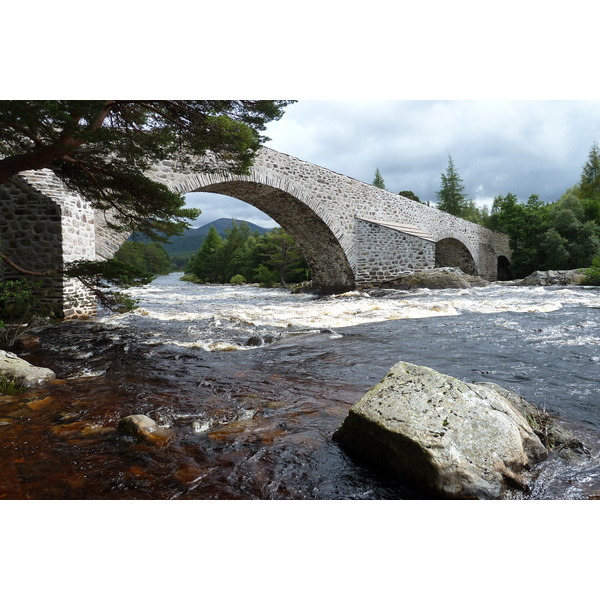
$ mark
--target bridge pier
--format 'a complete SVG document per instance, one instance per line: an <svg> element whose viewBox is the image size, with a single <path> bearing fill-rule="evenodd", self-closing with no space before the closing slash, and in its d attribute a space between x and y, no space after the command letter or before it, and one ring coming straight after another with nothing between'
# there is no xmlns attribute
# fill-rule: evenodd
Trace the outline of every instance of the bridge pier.
<svg viewBox="0 0 600 600"><path fill-rule="evenodd" d="M423 232L414 227L399 224L380 222L356 218L356 255L355 280L357 284L388 281L410 270L421 270L435 267L435 242Z"/></svg>
<svg viewBox="0 0 600 600"><path fill-rule="evenodd" d="M0 187L0 241L2 252L21 267L30 271L43 273L61 270L68 262L84 259L93 260L95 256L95 234L94 213L89 204L77 195L69 192L53 173L46 170L25 173ZM78 281L59 275L48 277L28 277L20 275L1 262L0 279L27 280L33 285L33 294L36 304L42 311L60 318L80 318L96 314L97 304L95 296Z"/></svg>

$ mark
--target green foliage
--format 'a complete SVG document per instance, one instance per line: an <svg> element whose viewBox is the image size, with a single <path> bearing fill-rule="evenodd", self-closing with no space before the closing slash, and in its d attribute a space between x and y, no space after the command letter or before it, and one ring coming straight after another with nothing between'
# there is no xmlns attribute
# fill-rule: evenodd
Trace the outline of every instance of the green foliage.
<svg viewBox="0 0 600 600"><path fill-rule="evenodd" d="M183 197L144 175L152 165L164 160L177 160L179 168L192 170L196 159L210 153L215 160L215 168L226 168L235 173L246 173L260 145L268 139L260 133L270 121L279 119L289 101L203 100L186 101L88 100L54 101L0 101L0 184L23 170L49 168L72 189L80 193L99 210L115 209L112 226L119 230L144 232L155 240L182 233L187 227L188 219L195 219L199 213L196 209L186 209Z"/></svg>
<svg viewBox="0 0 600 600"><path fill-rule="evenodd" d="M540 201L536 195L531 195L526 204L520 203L515 194L509 193L505 196L497 196L494 201L487 226L505 233L509 235L512 254L511 270L516 277L523 277L540 268L540 264L543 260L541 244L548 229L549 206Z"/></svg>
<svg viewBox="0 0 600 600"><path fill-rule="evenodd" d="M246 278L242 275L239 274L234 276L230 279L230 283L236 285L238 285L246 283Z"/></svg>
<svg viewBox="0 0 600 600"><path fill-rule="evenodd" d="M42 317L50 316L51 310L36 305L36 291L43 287L40 281L33 282L23 279L15 279L11 280L0 280L0 346L9 347L23 334L27 332L28 328L35 320L36 316Z"/></svg>
<svg viewBox="0 0 600 600"><path fill-rule="evenodd" d="M255 270L253 280L258 283L263 287L273 287L277 285L278 275L274 270L270 269L266 266L264 264L260 264Z"/></svg>
<svg viewBox="0 0 600 600"><path fill-rule="evenodd" d="M465 187L462 180L458 174L451 156L449 156L446 172L441 174L441 189L436 193L439 202L437 206L439 209L461 218L468 212L469 206L469 201L464 193Z"/></svg>
<svg viewBox="0 0 600 600"><path fill-rule="evenodd" d="M423 203L419 198L414 192L407 190L403 191L399 191L399 195L404 197L415 201L421 203Z"/></svg>
<svg viewBox="0 0 600 600"><path fill-rule="evenodd" d="M0 395L13 395L21 392L25 390L26 386L13 378L9 377L5 375L0 375Z"/></svg>
<svg viewBox="0 0 600 600"><path fill-rule="evenodd" d="M552 257L548 260L542 262L540 266L543 270L551 268L554 269L569 269L570 255L568 248L568 242L556 229L550 228L545 234L540 245L542 252L546 257Z"/></svg>
<svg viewBox="0 0 600 600"><path fill-rule="evenodd" d="M39 287L40 284L36 284L20 279L12 280L0 280L0 318L7 319L21 316L27 313L31 308L33 300L33 294L35 287Z"/></svg>
<svg viewBox="0 0 600 600"><path fill-rule="evenodd" d="M282 228L277 228L258 239L256 252L262 264L276 273L280 284L284 285L291 282L298 283L306 279L308 267L300 250L291 237Z"/></svg>
<svg viewBox="0 0 600 600"><path fill-rule="evenodd" d="M372 185L381 189L385 189L385 185L384 180L378 168L377 168L375 172L374 181L373 179Z"/></svg>
<svg viewBox="0 0 600 600"><path fill-rule="evenodd" d="M301 253L291 237L281 229L277 228L261 236L256 232L252 232L246 223L238 223L234 221L232 225L226 232L224 241L218 234L216 229L212 227L199 250L190 260L186 268L186 281L192 281L193 276L198 282L211 283L235 283L242 280L246 282L255 282L268 286L277 284L284 285L305 280L308 274L308 266Z"/></svg>
<svg viewBox="0 0 600 600"><path fill-rule="evenodd" d="M477 207L474 201L470 199L468 199L465 204L464 212L463 213L462 218L469 221L486 227L489 220L489 213L488 208L484 206L481 208Z"/></svg>
<svg viewBox="0 0 600 600"><path fill-rule="evenodd" d="M585 278L582 284L587 285L600 286L600 254L593 259L590 267L584 270Z"/></svg>
<svg viewBox="0 0 600 600"><path fill-rule="evenodd" d="M221 248L218 257L220 265L222 271L221 282L228 282L235 274L244 274L248 272L251 255L250 251L252 244L250 241L251 235L251 231L247 223L239 223L235 220L232 225L227 231L226 236Z"/></svg>
<svg viewBox="0 0 600 600"><path fill-rule="evenodd" d="M222 269L220 263L219 251L223 244L223 240L218 234L214 226L211 226L207 235L197 253L192 256L187 265L185 272L196 276L199 280L207 282L215 282L219 281Z"/></svg>
<svg viewBox="0 0 600 600"><path fill-rule="evenodd" d="M582 188L577 186L566 191L556 203L545 204L535 195L531 196L526 204L520 203L514 194L496 197L489 220L489 226L508 234L513 253L511 269L515 277L523 277L536 270L563 269L574 269L588 267L600 252L600 196L595 199L582 197ZM591 169L584 168L587 178L582 175L582 181L592 181ZM597 147L590 152L591 159L596 160Z"/></svg>
<svg viewBox="0 0 600 600"><path fill-rule="evenodd" d="M157 275L141 270L130 264L125 263L114 258L107 261L77 261L70 263L64 271L66 276L75 278L94 293L101 305L115 312L128 312L137 307L137 301L124 293L118 288L126 288L149 284Z"/></svg>
<svg viewBox="0 0 600 600"><path fill-rule="evenodd" d="M185 281L198 284L204 283L203 281L194 274L192 273L187 273L180 277L180 281Z"/></svg>
<svg viewBox="0 0 600 600"><path fill-rule="evenodd" d="M156 276L114 258L106 261L90 261L84 260L71 262L63 272L67 276L83 280L95 286L100 287L118 286L123 288L149 284Z"/></svg>
<svg viewBox="0 0 600 600"><path fill-rule="evenodd" d="M41 287L41 283L34 283L21 279L14 279L12 280L0 280L0 330L4 330L8 323L20 323L27 322L32 316L35 308L34 295L35 289Z"/></svg>
<svg viewBox="0 0 600 600"><path fill-rule="evenodd" d="M114 258L119 261L135 268L139 271L159 275L163 275L170 272L171 260L169 256L162 246L158 243L147 243L126 241L116 253Z"/></svg>
<svg viewBox="0 0 600 600"><path fill-rule="evenodd" d="M582 198L600 200L600 148L595 141L589 152L588 159L582 170L579 186L579 193Z"/></svg>

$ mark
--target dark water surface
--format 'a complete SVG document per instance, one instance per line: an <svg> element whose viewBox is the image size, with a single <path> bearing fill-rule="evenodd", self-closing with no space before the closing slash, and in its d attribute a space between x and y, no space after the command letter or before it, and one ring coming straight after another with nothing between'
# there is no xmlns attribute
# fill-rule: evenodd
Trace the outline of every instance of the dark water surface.
<svg viewBox="0 0 600 600"><path fill-rule="evenodd" d="M492 381L515 391L563 419L590 448L590 453L564 459L555 455L537 470L529 498L587 498L600 495L600 462L598 458L600 431L600 289L520 288L493 286L484 289L352 294L325 299L292 295L282 291L186 284L169 275L135 292L141 299L138 314L50 326L43 332L41 348L22 357L33 363L53 369L60 380L46 388L0 399L0 499L419 499L422 495L352 462L330 438L349 410L399 359L424 365L468 381ZM172 431L172 443L163 447L151 446L118 434L115 427L122 416L144 413Z"/></svg>

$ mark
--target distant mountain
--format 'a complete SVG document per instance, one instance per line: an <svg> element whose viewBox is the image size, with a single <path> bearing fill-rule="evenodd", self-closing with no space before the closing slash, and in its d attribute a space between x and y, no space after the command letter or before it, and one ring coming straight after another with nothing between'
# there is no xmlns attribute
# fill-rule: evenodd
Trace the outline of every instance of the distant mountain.
<svg viewBox="0 0 600 600"><path fill-rule="evenodd" d="M249 227L251 231L256 231L261 235L269 231L273 228L265 228L244 220L236 219L221 218L197 228L186 230L182 236L174 236L162 245L171 258L188 258L200 248L211 226L214 226L220 236L224 238L226 234L226 230L231 227L234 221L240 224L246 223ZM129 241L148 242L149 238L141 234L134 233L129 237Z"/></svg>
<svg viewBox="0 0 600 600"><path fill-rule="evenodd" d="M221 237L225 237L226 233L226 230L232 227L234 221L240 224L247 224L251 231L258 231L261 236L273 228L265 228L247 221L236 219L220 218L198 228L187 230L181 238L187 237L206 236L211 226L214 226Z"/></svg>

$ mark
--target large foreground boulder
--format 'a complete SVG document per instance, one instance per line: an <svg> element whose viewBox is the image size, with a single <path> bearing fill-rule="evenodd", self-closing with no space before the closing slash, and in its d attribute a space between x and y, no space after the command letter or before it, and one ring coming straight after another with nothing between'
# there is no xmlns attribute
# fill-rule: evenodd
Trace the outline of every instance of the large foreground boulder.
<svg viewBox="0 0 600 600"><path fill-rule="evenodd" d="M497 386L469 384L431 369L400 361L393 366L384 379L353 406L334 438L354 457L394 471L402 481L435 496L453 498L500 499L512 488L526 488L524 472L548 456L548 452L520 410L527 405L521 398L521 407L511 400L510 393Z"/></svg>
<svg viewBox="0 0 600 600"><path fill-rule="evenodd" d="M55 373L49 369L41 367L34 366L10 352L0 350L0 377L5 377L11 379L24 386L30 387L42 385L57 378Z"/></svg>

